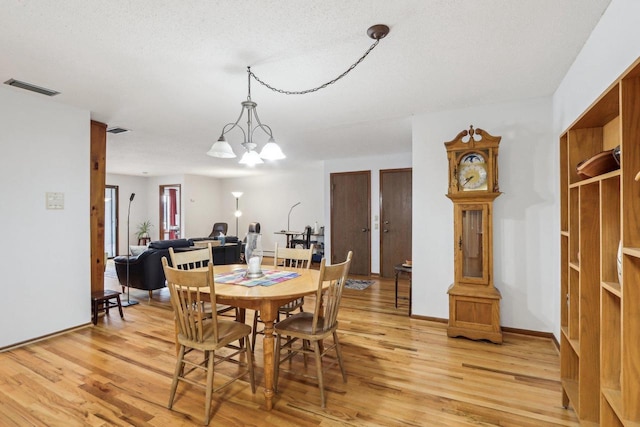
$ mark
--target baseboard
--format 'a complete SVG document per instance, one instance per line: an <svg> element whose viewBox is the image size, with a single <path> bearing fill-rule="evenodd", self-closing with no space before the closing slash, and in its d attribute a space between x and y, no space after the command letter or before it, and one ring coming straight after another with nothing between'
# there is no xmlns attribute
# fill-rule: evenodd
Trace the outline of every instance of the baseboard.
<svg viewBox="0 0 640 427"><path fill-rule="evenodd" d="M88 323L56 332L46 335L32 339L17 343L4 347L0 348L0 353L13 350L18 348L45 340L51 338L59 336L88 327L92 326L92 322L88 322Z"/></svg>
<svg viewBox="0 0 640 427"><path fill-rule="evenodd" d="M559 344L554 334L550 332L545 332L515 328L507 327L501 327L502 331L504 332L537 337L545 338L549 339L553 342L555 347L559 350ZM448 318L443 318L426 316L414 315L409 316L413 319L422 320L441 323L448 323Z"/></svg>
<svg viewBox="0 0 640 427"><path fill-rule="evenodd" d="M412 314L410 317L413 319L429 321L433 322L444 323L448 323L448 319L446 318L440 318L436 317L424 316Z"/></svg>

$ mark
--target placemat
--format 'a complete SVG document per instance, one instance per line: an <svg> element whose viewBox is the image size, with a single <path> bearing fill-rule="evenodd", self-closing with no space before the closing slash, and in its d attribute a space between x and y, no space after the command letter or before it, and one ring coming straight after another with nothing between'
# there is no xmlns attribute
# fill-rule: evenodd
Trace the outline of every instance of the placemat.
<svg viewBox="0 0 640 427"><path fill-rule="evenodd" d="M263 270L264 276L257 278L250 279L244 277L246 269L238 269L228 273L214 274L214 280L216 283L235 284L251 287L256 286L270 286L299 276L297 272L274 270Z"/></svg>

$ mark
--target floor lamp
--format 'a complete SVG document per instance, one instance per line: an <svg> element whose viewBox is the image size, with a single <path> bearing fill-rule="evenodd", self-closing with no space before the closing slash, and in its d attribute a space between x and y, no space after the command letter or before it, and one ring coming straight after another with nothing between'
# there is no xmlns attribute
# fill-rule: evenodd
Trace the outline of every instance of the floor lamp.
<svg viewBox="0 0 640 427"><path fill-rule="evenodd" d="M239 199L243 194L243 192L232 192L231 194L235 197L236 201L236 210L234 214L236 219L236 237L240 236L239 235L239 229L238 225L239 221L239 217L242 216L242 212L239 209Z"/></svg>
<svg viewBox="0 0 640 427"><path fill-rule="evenodd" d="M136 194L132 192L129 200L127 220L127 257L126 274L127 296L127 300L122 302L122 307L127 307L133 305L138 304L138 301L130 300L130 285L129 279L130 247L130 212L131 204Z"/></svg>

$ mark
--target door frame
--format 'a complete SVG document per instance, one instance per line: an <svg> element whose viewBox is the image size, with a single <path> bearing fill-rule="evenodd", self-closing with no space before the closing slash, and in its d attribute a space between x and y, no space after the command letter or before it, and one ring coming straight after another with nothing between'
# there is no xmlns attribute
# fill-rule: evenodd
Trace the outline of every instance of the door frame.
<svg viewBox="0 0 640 427"><path fill-rule="evenodd" d="M114 189L114 196L112 200L114 212L113 225L113 232L115 236L113 256L117 256L119 251L119 190L119 186L115 185L105 185L105 189ZM106 224L108 217L105 207L105 230L106 228ZM105 234L105 242L106 240L106 232Z"/></svg>
<svg viewBox="0 0 640 427"><path fill-rule="evenodd" d="M181 184L164 184L159 186L159 240L164 240L164 236L165 232L163 218L164 220L164 207L163 198L165 189L169 188L177 188L179 192L177 199L178 208L177 211L180 216L180 223L178 224L180 232L179 231L179 236L182 236L183 231L182 228L183 217L182 212L182 193Z"/></svg>

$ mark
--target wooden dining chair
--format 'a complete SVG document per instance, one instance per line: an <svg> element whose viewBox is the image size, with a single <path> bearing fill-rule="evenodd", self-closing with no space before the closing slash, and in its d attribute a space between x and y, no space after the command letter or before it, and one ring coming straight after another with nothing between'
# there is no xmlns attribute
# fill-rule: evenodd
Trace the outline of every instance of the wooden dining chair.
<svg viewBox="0 0 640 427"><path fill-rule="evenodd" d="M179 380L205 389L205 411L204 424L209 425L212 393L249 373L252 392L255 393L254 371L250 343L245 346L240 345L241 340L248 342L251 326L239 322L220 320L215 316L208 318L203 308L203 301L210 300L214 305L216 300L214 281L213 264L209 263L206 270L181 270L169 267L166 257L162 257L162 262L170 294L170 300L175 316L178 330L177 339L180 346L170 392L168 408L172 409ZM213 390L214 366L226 361L239 364L248 368ZM204 362L195 362L185 358L185 353L192 350L204 351ZM206 384L196 380L197 375L189 375L200 370L206 372ZM232 349L232 354L216 355L216 351L225 348ZM243 354L246 362L234 357ZM236 340L239 345L233 345Z"/></svg>
<svg viewBox="0 0 640 427"><path fill-rule="evenodd" d="M274 254L274 268L282 267L287 268L300 268L309 269L312 263L312 257L314 249L313 244L309 249L291 248L280 248L276 242ZM288 318L292 312L298 309L303 312L304 297L301 297L280 307L279 306L277 321L279 321L281 314ZM259 311L256 311L254 316L252 338L252 348L255 349L256 338L257 334L264 334L263 330L258 331L257 327L260 320Z"/></svg>
<svg viewBox="0 0 640 427"><path fill-rule="evenodd" d="M317 375L321 398L321 405L324 409L326 404L323 375L322 357L334 348L341 371L344 383L347 379L337 333L338 324L337 317L342 294L350 266L352 255L350 250L344 263L326 266L326 259L322 259L321 264L314 313L304 312L297 313L275 324L274 329L277 336L274 363L274 389L277 391L280 364L290 359L299 353L303 353L306 363L306 355L311 354L315 355ZM329 336L333 336L333 344L328 346L326 340ZM287 351L286 356L281 359L282 349ZM328 289L322 289L328 283ZM299 346L293 347L297 341Z"/></svg>
<svg viewBox="0 0 640 427"><path fill-rule="evenodd" d="M175 252L171 246L169 249L169 253L172 267L182 270L190 270L196 268L201 268L205 267L209 264L213 265L213 259L212 244L208 242L207 247L186 251ZM217 314L222 314L234 310L237 319L237 308L227 305L217 304L216 309Z"/></svg>

